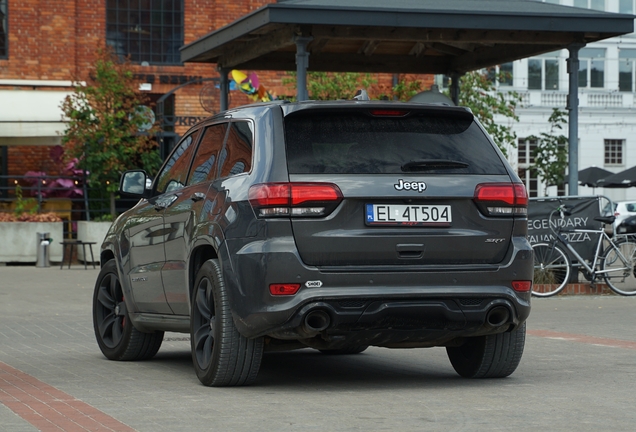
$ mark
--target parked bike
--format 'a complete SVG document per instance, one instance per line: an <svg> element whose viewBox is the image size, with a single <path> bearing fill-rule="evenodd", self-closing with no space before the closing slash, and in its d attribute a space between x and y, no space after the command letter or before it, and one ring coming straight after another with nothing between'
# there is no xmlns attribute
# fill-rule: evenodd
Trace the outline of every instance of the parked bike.
<svg viewBox="0 0 636 432"><path fill-rule="evenodd" d="M562 204L550 213L549 220L550 228L553 234L553 240L548 243L540 243L533 245L534 259L534 270L532 294L539 297L546 297L554 295L561 291L569 281L574 268L582 272L585 278L594 284L602 277L611 290L621 295L629 296L636 295L636 276L635 272L636 252L636 241L626 236L617 236L610 238L603 227L596 229L569 229L563 228L564 224L552 222L554 215L559 214L561 219L571 215L570 208ZM571 245L564 233L579 233L598 234L598 239L594 256L591 262L583 258ZM612 215L595 217L594 220L606 224L612 224L616 218ZM565 250L569 251L576 262L572 264Z"/></svg>

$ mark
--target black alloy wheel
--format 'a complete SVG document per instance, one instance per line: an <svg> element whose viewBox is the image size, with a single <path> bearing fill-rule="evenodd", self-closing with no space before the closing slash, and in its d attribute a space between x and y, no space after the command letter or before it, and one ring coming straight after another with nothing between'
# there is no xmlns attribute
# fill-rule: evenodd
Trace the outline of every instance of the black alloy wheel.
<svg viewBox="0 0 636 432"><path fill-rule="evenodd" d="M208 260L199 268L192 295L191 330L191 347L194 369L201 383L207 386L237 386L250 384L256 379L260 366L264 345L263 337L250 339L241 335L234 324L228 296L223 279L220 265L217 260Z"/></svg>
<svg viewBox="0 0 636 432"><path fill-rule="evenodd" d="M136 329L130 320L121 285L114 260L110 260L102 267L95 286L93 301L93 319L95 335L99 346L103 354L110 360L142 360L152 358L160 348L163 338L164 332L144 333Z"/></svg>

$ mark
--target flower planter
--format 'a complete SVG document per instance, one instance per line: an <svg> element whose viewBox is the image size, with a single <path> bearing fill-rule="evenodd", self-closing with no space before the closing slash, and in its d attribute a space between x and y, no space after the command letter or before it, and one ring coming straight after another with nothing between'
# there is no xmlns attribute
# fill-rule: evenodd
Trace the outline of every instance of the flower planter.
<svg viewBox="0 0 636 432"><path fill-rule="evenodd" d="M77 221L77 239L84 242L93 242L97 243L93 247L93 256L94 262L99 262L99 253L101 245L112 223L113 222L111 222ZM77 247L77 254L78 260L84 262L86 261L90 262L90 249L86 248L87 257L84 256L84 252L82 247Z"/></svg>
<svg viewBox="0 0 636 432"><path fill-rule="evenodd" d="M63 239L63 222L0 222L0 263L23 262L31 262L35 263L37 259L38 242L37 233L49 233L49 237L53 239L49 247L49 258L51 262L61 262L62 258L63 249L60 243Z"/></svg>

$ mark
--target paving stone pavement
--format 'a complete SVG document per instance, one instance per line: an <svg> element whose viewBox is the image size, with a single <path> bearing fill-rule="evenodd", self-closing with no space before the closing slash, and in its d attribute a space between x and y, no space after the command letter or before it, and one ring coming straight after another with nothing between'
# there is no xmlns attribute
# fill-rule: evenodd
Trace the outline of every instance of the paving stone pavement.
<svg viewBox="0 0 636 432"><path fill-rule="evenodd" d="M140 431L208 430L229 431L311 431L530 430L542 429L551 430L631 430L636 419L633 409L633 391L636 380L635 298L541 299L535 303L529 334L524 357L516 374L504 380L465 380L457 377L441 348L421 350L388 350L375 347L358 356L325 356L313 350L266 354L256 385L242 388L208 388L199 384L191 365L188 335L168 333L156 358L145 362L114 362L106 360L97 347L92 330L91 306L93 286L99 270L75 266L69 269L0 266L0 366L6 365L5 370L17 370L60 392L56 401L87 405L97 411L86 410L86 417L116 420L122 425L94 429L77 426L40 430L124 430L128 427ZM38 428L0 402L0 431L34 431ZM0 377L0 394L8 389ZM589 336L576 338L567 335L576 333Z"/></svg>

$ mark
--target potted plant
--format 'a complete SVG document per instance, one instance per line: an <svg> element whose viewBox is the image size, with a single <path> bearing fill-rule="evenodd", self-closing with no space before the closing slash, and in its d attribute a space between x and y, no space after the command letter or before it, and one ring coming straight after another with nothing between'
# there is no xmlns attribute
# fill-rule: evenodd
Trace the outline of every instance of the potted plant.
<svg viewBox="0 0 636 432"><path fill-rule="evenodd" d="M23 198L21 186L16 185L16 199L13 204L10 212L4 212L0 213L0 259L0 263L21 262L36 262L39 243L39 233L48 233L48 238L53 238L49 250L50 261L62 262L63 249L60 242L63 238L63 221L54 213L37 213L37 201L33 198Z"/></svg>

